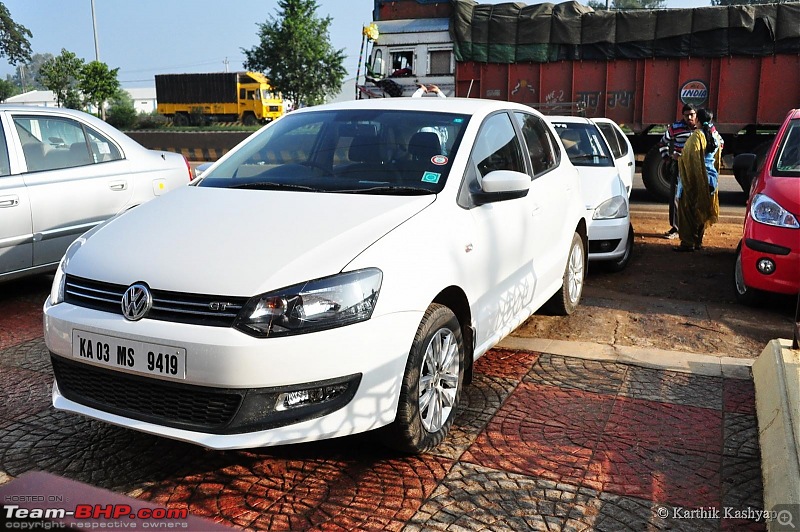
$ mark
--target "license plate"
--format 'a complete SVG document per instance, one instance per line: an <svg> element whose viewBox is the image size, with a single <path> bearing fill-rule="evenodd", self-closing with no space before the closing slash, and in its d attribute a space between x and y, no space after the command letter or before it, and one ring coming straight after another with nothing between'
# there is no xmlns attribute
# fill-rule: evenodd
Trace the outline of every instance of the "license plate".
<svg viewBox="0 0 800 532"><path fill-rule="evenodd" d="M73 357L85 361L117 369L123 369L139 373L177 379L185 379L186 349L120 338L77 330L73 330L73 336L72 351Z"/></svg>

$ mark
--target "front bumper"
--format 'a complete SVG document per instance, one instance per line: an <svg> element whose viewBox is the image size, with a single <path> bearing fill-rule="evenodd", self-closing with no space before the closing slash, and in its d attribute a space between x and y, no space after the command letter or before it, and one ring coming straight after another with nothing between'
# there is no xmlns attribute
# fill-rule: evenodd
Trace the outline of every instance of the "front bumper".
<svg viewBox="0 0 800 532"><path fill-rule="evenodd" d="M745 284L749 287L764 291L792 295L800 293L800 249L795 241L793 246L780 244L791 244L791 242L783 242L779 244L770 243L754 238L745 238L742 243L741 251L742 271ZM761 273L756 266L761 259L766 259L774 263L774 271L769 274ZM800 231L793 231L793 235L800 235Z"/></svg>
<svg viewBox="0 0 800 532"><path fill-rule="evenodd" d="M591 261L616 260L622 258L625 254L628 243L630 223L630 217L599 220L588 219L588 237L589 243L588 258Z"/></svg>
<svg viewBox="0 0 800 532"><path fill-rule="evenodd" d="M376 317L361 323L317 333L278 338L256 339L230 328L200 326L149 320L130 322L119 316L63 303L55 306L45 305L45 340L52 354L57 381L52 394L55 408L76 412L117 425L217 449L247 448L315 440L363 432L391 423L396 414L400 385L411 343L423 313L405 312ZM72 356L72 328L122 338L186 348L186 379L174 379L136 374L124 368L110 368ZM278 397L311 389L333 391L328 399L306 407L279 411L274 408Z"/></svg>

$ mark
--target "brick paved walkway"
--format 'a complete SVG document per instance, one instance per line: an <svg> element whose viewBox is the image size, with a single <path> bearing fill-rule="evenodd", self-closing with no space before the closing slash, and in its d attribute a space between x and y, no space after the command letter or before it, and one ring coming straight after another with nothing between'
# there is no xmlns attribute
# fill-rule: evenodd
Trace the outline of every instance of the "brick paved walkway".
<svg viewBox="0 0 800 532"><path fill-rule="evenodd" d="M370 434L318 443L244 451L217 452L124 429L54 410L50 405L51 376L48 357L40 332L31 338L33 320L41 327L38 301L12 318L0 307L0 485L28 471L41 470L171 508L187 508L191 513L236 528L283 530L563 530L631 530L662 529L699 530L766 529L763 523L724 518L725 507L734 511L763 509L753 382L672 372L523 351L493 350L480 360L450 437L433 453L411 457L395 455L381 448ZM704 511L687 518L685 512L700 508Z"/></svg>

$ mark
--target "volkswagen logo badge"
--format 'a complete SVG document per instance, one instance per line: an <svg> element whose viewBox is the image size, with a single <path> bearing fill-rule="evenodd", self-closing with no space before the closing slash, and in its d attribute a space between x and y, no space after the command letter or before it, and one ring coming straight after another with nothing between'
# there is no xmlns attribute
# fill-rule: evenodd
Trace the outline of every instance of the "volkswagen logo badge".
<svg viewBox="0 0 800 532"><path fill-rule="evenodd" d="M151 293L149 289L145 284L137 283L130 286L123 295L121 303L122 313L125 318L130 321L137 321L143 318L151 308L153 302Z"/></svg>

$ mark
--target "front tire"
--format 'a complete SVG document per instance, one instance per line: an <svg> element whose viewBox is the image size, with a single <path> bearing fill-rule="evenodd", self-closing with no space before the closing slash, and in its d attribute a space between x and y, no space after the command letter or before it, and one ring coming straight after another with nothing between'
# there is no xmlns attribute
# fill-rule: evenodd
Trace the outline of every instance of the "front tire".
<svg viewBox="0 0 800 532"><path fill-rule="evenodd" d="M546 311L551 314L564 316L572 314L579 304L585 279L586 265L586 253L583 239L578 233L574 233L564 272L561 289L545 304Z"/></svg>
<svg viewBox="0 0 800 532"><path fill-rule="evenodd" d="M745 284L743 272L741 249L742 244L740 243L737 249L734 271L734 292L737 302L750 306L755 306L761 301L761 293L756 289L749 287Z"/></svg>
<svg viewBox="0 0 800 532"><path fill-rule="evenodd" d="M426 311L413 341L402 382L396 420L382 432L384 444L399 451L411 453L421 453L436 447L447 435L454 419L464 380L465 350L460 325L457 318L449 308L433 303Z"/></svg>

